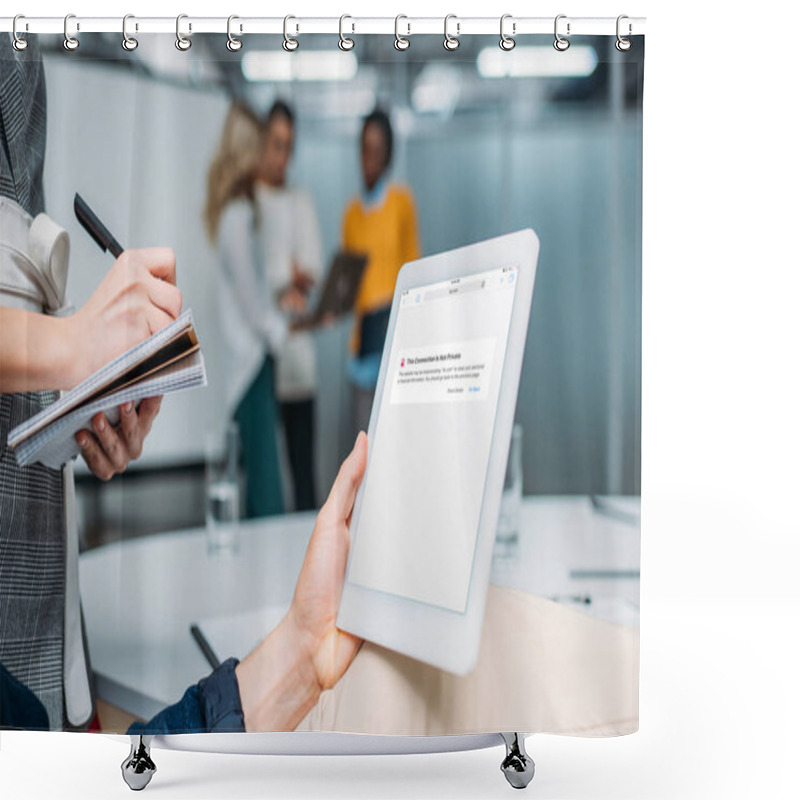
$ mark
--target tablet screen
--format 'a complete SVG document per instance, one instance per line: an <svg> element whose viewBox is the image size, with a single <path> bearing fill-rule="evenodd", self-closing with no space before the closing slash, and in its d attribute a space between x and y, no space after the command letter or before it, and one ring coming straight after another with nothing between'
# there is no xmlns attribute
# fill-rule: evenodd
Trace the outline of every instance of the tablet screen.
<svg viewBox="0 0 800 800"><path fill-rule="evenodd" d="M351 583L461 613L465 612L518 272L511 266L403 291L401 295L377 421L370 445L369 463L348 576Z"/></svg>

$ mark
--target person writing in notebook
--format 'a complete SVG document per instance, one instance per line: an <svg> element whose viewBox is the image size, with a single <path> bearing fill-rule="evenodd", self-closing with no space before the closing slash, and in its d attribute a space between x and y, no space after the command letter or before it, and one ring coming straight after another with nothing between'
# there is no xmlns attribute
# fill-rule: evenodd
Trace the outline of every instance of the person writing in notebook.
<svg viewBox="0 0 800 800"><path fill-rule="evenodd" d="M175 255L171 248L154 248L124 251L83 307L71 316L59 317L8 305L9 296L0 297L0 379L4 398L15 393L69 390L122 353L176 319L182 306L181 294L175 285ZM84 460L95 475L105 481L125 470L129 462L141 455L144 440L160 407L161 397L144 398L137 410L131 402L123 406L120 424L115 428L108 424L104 414L98 413L92 421L92 431L82 430L77 436ZM0 218L8 219L13 212L7 198L0 198ZM9 257L4 245L0 245L0 264ZM3 443L8 432L3 429Z"/></svg>
<svg viewBox="0 0 800 800"><path fill-rule="evenodd" d="M348 373L352 386L352 410L355 430L367 429L380 366L380 361L388 324L389 313L398 272L404 263L419 258L420 250L414 199L409 188L391 182L388 176L393 150L393 134L389 117L382 110L375 110L364 119L360 140L363 190L346 208L342 225L342 249L367 255L368 259L354 306L354 327L350 342L351 358L348 364Z"/></svg>
<svg viewBox="0 0 800 800"><path fill-rule="evenodd" d="M70 470L54 470L38 464L20 468L6 441L10 430L55 400L57 391L71 388L107 362L174 319L180 312L182 300L175 283L175 255L169 247L126 252L117 260L86 304L72 316L54 316L63 307L66 276L65 249L57 244L66 234L43 214L43 171L46 127L44 75L36 37L31 37L27 51L14 51L9 35L0 36L0 243L0 725L22 723L25 728L82 729L92 721L94 711L77 588L77 525L68 519L66 498L72 491ZM102 413L93 417L91 430L80 431L77 438L88 467L106 481L138 456L161 403L157 397L122 407L120 426L113 428ZM54 269L64 279L56 285L53 281Z"/></svg>

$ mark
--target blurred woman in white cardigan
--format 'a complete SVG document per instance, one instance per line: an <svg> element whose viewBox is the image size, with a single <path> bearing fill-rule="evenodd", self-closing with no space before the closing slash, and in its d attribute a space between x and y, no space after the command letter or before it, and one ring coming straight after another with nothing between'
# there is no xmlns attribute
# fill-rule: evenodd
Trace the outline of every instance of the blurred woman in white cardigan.
<svg viewBox="0 0 800 800"><path fill-rule="evenodd" d="M313 338L302 322L309 293L320 273L321 248L318 222L310 194L287 185L286 172L293 145L294 121L292 112L283 102L275 102L263 123L242 103L234 102L228 114L220 146L209 173L206 225L211 240L217 244L223 274L218 293L223 339L227 418L236 419L241 433L242 459L247 481L245 517L283 513L284 507L280 465L278 433L282 416L293 489L295 511L314 508L313 428L316 364Z"/></svg>
<svg viewBox="0 0 800 800"><path fill-rule="evenodd" d="M229 110L218 151L209 171L205 221L209 238L217 245L222 276L218 283L218 305L222 338L222 360L226 419L235 419L239 426L246 485L244 516L255 517L282 513L284 509L278 445L278 414L275 393L275 353L279 352L288 334L285 316L279 310L274 293L259 276L258 232L260 221L255 196L255 183L261 155L261 134L258 117L242 103L234 102Z"/></svg>

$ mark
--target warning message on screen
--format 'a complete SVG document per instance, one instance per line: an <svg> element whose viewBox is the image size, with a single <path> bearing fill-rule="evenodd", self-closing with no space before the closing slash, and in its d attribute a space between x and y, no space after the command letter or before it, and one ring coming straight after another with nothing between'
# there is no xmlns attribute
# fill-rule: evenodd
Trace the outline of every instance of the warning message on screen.
<svg viewBox="0 0 800 800"><path fill-rule="evenodd" d="M405 350L398 353L391 393L391 403L428 403L484 400L487 394L496 342L496 338L482 338L465 341Z"/></svg>

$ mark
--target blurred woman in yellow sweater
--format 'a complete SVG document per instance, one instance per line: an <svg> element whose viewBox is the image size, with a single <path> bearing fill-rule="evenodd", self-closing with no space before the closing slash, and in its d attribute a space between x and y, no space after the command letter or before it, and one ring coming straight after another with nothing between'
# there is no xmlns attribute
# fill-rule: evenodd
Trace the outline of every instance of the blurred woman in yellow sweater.
<svg viewBox="0 0 800 800"><path fill-rule="evenodd" d="M388 173L392 155L393 137L390 120L382 110L375 110L364 119L361 136L361 158L364 186L362 192L348 204L343 218L342 235L343 249L366 254L368 259L355 304L355 321L351 342L351 358L348 365L348 375L353 387L353 422L356 430L367 430L397 275L403 263L419 258L420 253L415 204L411 192L408 188L389 181Z"/></svg>

